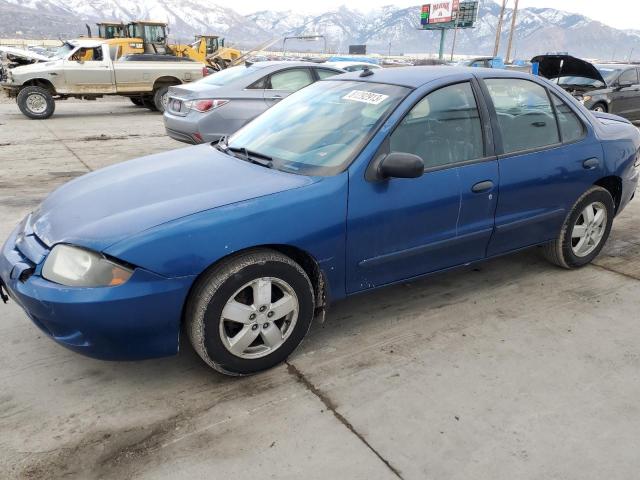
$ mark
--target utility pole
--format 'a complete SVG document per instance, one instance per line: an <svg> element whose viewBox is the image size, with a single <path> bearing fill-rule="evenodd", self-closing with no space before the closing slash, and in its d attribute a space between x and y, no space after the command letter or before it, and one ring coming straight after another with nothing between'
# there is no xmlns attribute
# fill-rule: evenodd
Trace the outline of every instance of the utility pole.
<svg viewBox="0 0 640 480"><path fill-rule="evenodd" d="M456 44L458 29L458 20L456 16L455 23L454 36L453 38L451 54L450 61L453 61L454 59L454 53Z"/></svg>
<svg viewBox="0 0 640 480"><path fill-rule="evenodd" d="M498 21L496 36L493 55L494 57L498 55L499 46L500 42L502 28L503 20L507 2L507 0L503 0Z"/></svg>
<svg viewBox="0 0 640 480"><path fill-rule="evenodd" d="M515 4L512 16L511 28L509 36L508 45L505 63L508 63L510 60L512 46L513 38L516 26L516 22L518 7L519 0L515 0Z"/></svg>

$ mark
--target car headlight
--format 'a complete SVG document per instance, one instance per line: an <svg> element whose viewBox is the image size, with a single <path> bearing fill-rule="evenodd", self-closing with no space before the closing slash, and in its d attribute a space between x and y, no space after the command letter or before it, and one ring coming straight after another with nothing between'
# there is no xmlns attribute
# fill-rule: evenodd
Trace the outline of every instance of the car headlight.
<svg viewBox="0 0 640 480"><path fill-rule="evenodd" d="M591 100L592 98L592 96L588 95L584 95L581 100L582 103L585 103Z"/></svg>
<svg viewBox="0 0 640 480"><path fill-rule="evenodd" d="M67 286L80 287L98 287L117 286L127 282L133 273L132 269L114 262L95 252L74 246L59 244L54 247L48 256L42 270L42 276L47 280Z"/></svg>

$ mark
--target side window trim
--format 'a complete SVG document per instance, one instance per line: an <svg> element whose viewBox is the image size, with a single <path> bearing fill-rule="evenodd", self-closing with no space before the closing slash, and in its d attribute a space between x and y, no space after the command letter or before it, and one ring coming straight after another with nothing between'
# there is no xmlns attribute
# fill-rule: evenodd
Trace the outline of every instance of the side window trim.
<svg viewBox="0 0 640 480"><path fill-rule="evenodd" d="M463 166L476 163L480 163L496 159L496 155L492 153L488 154L489 147L487 144L487 138L485 134L485 119L483 118L488 112L483 111L482 106L487 107L477 99L482 95L478 93L474 84L475 76L467 79L454 81L450 83L440 85L430 90L415 101L393 127L387 135L382 143L380 148L373 158L372 163L381 160L380 156L390 153L390 139L393 134L400 126L405 117L423 100L431 94L441 89L464 83L468 83L473 93L480 119L482 133L483 151L483 156L475 159L461 161L429 167L425 166L425 173ZM494 145L491 145L492 150Z"/></svg>

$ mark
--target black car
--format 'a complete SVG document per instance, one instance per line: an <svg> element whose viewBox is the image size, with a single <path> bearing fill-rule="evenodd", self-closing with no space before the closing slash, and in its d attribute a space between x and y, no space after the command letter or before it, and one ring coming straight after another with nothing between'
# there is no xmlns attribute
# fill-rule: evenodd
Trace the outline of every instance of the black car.
<svg viewBox="0 0 640 480"><path fill-rule="evenodd" d="M639 75L640 65L614 63L608 64L595 64L567 55L542 55L533 58L531 62L538 65L538 74L553 81L563 88L568 91L588 108L595 111L613 113L634 121L640 121L640 86Z"/></svg>

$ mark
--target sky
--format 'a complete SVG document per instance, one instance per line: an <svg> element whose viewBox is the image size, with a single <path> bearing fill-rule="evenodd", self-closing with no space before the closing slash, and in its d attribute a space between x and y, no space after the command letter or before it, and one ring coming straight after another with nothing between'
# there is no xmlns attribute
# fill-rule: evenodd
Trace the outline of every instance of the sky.
<svg viewBox="0 0 640 480"><path fill-rule="evenodd" d="M640 0L520 0L520 8L533 7L549 7L582 14L614 27L624 29L640 29ZM301 3L297 0L270 0L266 3L262 0L234 0L232 8L244 14L266 9L273 10L292 10L303 13L315 13L320 12L343 5L348 5L350 8L365 11L369 9L391 4L400 7L407 7L420 4L422 0L323 0L316 2L305 2ZM512 7L516 0L508 0L508 6Z"/></svg>

